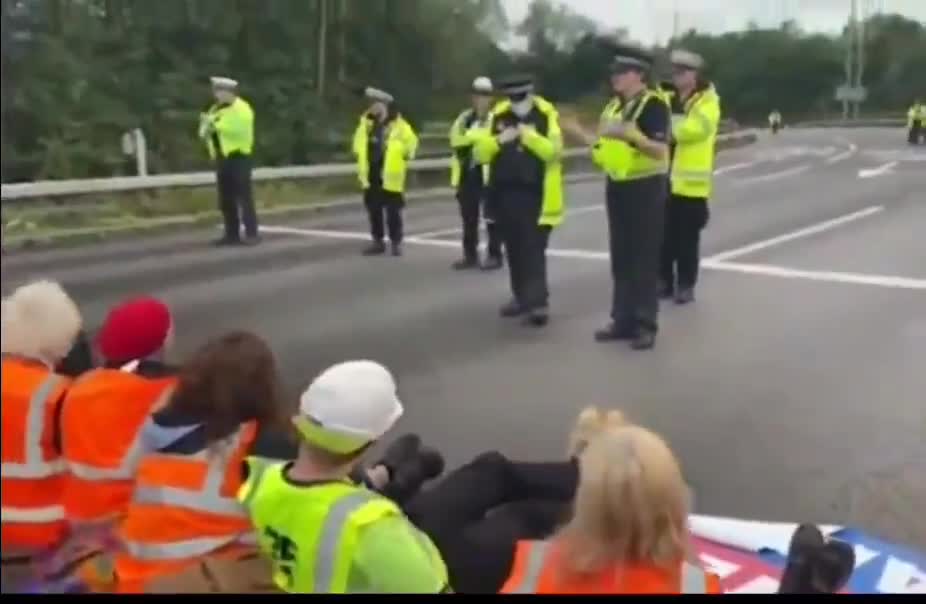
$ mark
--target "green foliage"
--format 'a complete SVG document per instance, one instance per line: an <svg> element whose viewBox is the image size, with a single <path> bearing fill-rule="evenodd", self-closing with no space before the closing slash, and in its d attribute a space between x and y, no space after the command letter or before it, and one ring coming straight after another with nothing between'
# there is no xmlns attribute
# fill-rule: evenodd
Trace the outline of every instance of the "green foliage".
<svg viewBox="0 0 926 604"><path fill-rule="evenodd" d="M357 93L367 83L384 87L395 93L406 116L416 125L449 120L459 110L474 76L523 69L536 74L544 94L560 102L606 96L610 51L600 38L622 33L599 31L593 22L569 9L567 3L536 0L522 24L508 23L501 0L2 0L2 57L3 86L2 181L98 177L133 173L134 161L121 153L121 134L138 126L148 138L150 170L155 173L208 169L207 157L195 134L199 114L210 102L209 75L235 76L257 112L257 161L262 165L304 164L342 157L364 100ZM838 111L832 91L843 80L844 40L802 33L791 23L778 30L757 30L711 37L691 31L677 42L704 54L723 96L726 115L743 120L762 118L775 105L790 119L803 115L821 117ZM867 80L871 93L866 112L900 111L917 94L925 97L926 33L922 24L891 15L874 17L867 25ZM500 45L513 32L526 40L526 52L505 52Z"/></svg>

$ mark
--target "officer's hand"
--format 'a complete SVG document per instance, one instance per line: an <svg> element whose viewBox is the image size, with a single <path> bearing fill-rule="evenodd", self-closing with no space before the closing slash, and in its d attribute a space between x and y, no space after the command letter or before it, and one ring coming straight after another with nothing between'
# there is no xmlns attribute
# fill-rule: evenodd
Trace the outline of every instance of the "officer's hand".
<svg viewBox="0 0 926 604"><path fill-rule="evenodd" d="M602 137L613 138L626 141L630 139L632 129L632 126L624 122L612 121L603 125L600 133Z"/></svg>
<svg viewBox="0 0 926 604"><path fill-rule="evenodd" d="M518 139L520 135L519 130L515 128L509 127L502 131L497 137L498 142L501 144L506 144L514 141Z"/></svg>

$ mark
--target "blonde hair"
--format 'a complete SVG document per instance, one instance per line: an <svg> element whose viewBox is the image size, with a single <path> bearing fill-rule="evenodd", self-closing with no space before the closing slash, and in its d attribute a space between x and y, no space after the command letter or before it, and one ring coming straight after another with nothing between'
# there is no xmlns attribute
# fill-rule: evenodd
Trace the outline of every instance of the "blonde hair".
<svg viewBox="0 0 926 604"><path fill-rule="evenodd" d="M57 282L42 280L21 286L2 302L2 312L0 342L0 352L39 360L50 363L56 363L67 356L82 327L81 313L72 299Z"/></svg>
<svg viewBox="0 0 926 604"><path fill-rule="evenodd" d="M614 409L606 410L596 407L588 407L581 412L577 419L573 430L570 436L567 454L571 457L577 457L585 450L591 440L603 431L627 425L627 420L622 412Z"/></svg>
<svg viewBox="0 0 926 604"><path fill-rule="evenodd" d="M624 424L610 427L595 436L580 457L580 480L575 499L573 518L555 537L564 549L563 559L567 565L562 571L572 574L592 574L609 567L642 564L670 568L681 563L689 554L688 526L688 492L677 459L662 438L642 427Z"/></svg>

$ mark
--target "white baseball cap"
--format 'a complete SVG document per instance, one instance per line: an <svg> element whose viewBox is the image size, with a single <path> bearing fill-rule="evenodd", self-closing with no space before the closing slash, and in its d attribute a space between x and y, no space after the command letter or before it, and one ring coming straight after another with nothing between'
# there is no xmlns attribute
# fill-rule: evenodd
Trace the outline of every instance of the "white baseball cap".
<svg viewBox="0 0 926 604"><path fill-rule="evenodd" d="M478 94L491 95L494 90L493 82L487 77L481 76L475 79L472 84L472 89L473 93Z"/></svg>
<svg viewBox="0 0 926 604"><path fill-rule="evenodd" d="M347 454L357 451L382 437L403 414L404 408L397 395L397 385L391 372L381 364L371 361L358 360L341 363L328 368L314 380L300 398L299 415L292 420L303 439L312 444L332 453Z"/></svg>

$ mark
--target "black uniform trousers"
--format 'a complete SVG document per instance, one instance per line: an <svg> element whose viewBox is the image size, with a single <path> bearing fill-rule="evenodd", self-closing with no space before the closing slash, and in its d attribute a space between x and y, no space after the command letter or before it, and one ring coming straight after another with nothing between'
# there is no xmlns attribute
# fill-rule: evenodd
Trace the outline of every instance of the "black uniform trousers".
<svg viewBox="0 0 926 604"><path fill-rule="evenodd" d="M922 121L914 120L909 130L908 135L908 142L911 144L919 144L920 140L924 135L924 126Z"/></svg>
<svg viewBox="0 0 926 604"><path fill-rule="evenodd" d="M508 187L493 190L491 199L507 257L512 295L522 309L528 311L547 307L549 295L547 276L546 252L552 227L539 225L542 207L542 193L540 189Z"/></svg>
<svg viewBox="0 0 926 604"><path fill-rule="evenodd" d="M463 231L462 241L464 256L467 260L474 260L478 258L480 215L485 219L488 241L488 255L492 258L502 258L502 243L501 238L494 215L487 198L487 190L477 178L475 182L464 181L458 189L456 196L459 206Z"/></svg>
<svg viewBox="0 0 926 604"><path fill-rule="evenodd" d="M646 331L655 333L658 329L660 253L664 234L664 220L668 194L668 176L656 176L625 182L607 182L607 204L613 289L611 318L619 329L639 332Z"/></svg>
<svg viewBox="0 0 926 604"><path fill-rule="evenodd" d="M661 280L664 286L674 291L677 285L678 289L687 289L694 288L697 282L700 263L700 243L701 233L709 221L709 208L707 199L670 195L666 211L664 235L661 257Z"/></svg>
<svg viewBox="0 0 926 604"><path fill-rule="evenodd" d="M249 156L238 154L233 154L228 157L220 159L217 166L217 178L220 207L224 220L225 238L231 240L236 240L240 238L240 227L243 222L246 236L255 238L258 234L258 221L253 197L252 184L252 162Z"/></svg>
<svg viewBox="0 0 926 604"><path fill-rule="evenodd" d="M404 234L403 218L402 214L405 203L404 194L385 191L380 184L374 182L364 193L364 202L369 218L371 236L374 241L383 242L388 228L389 239L393 243L398 244L402 242Z"/></svg>

